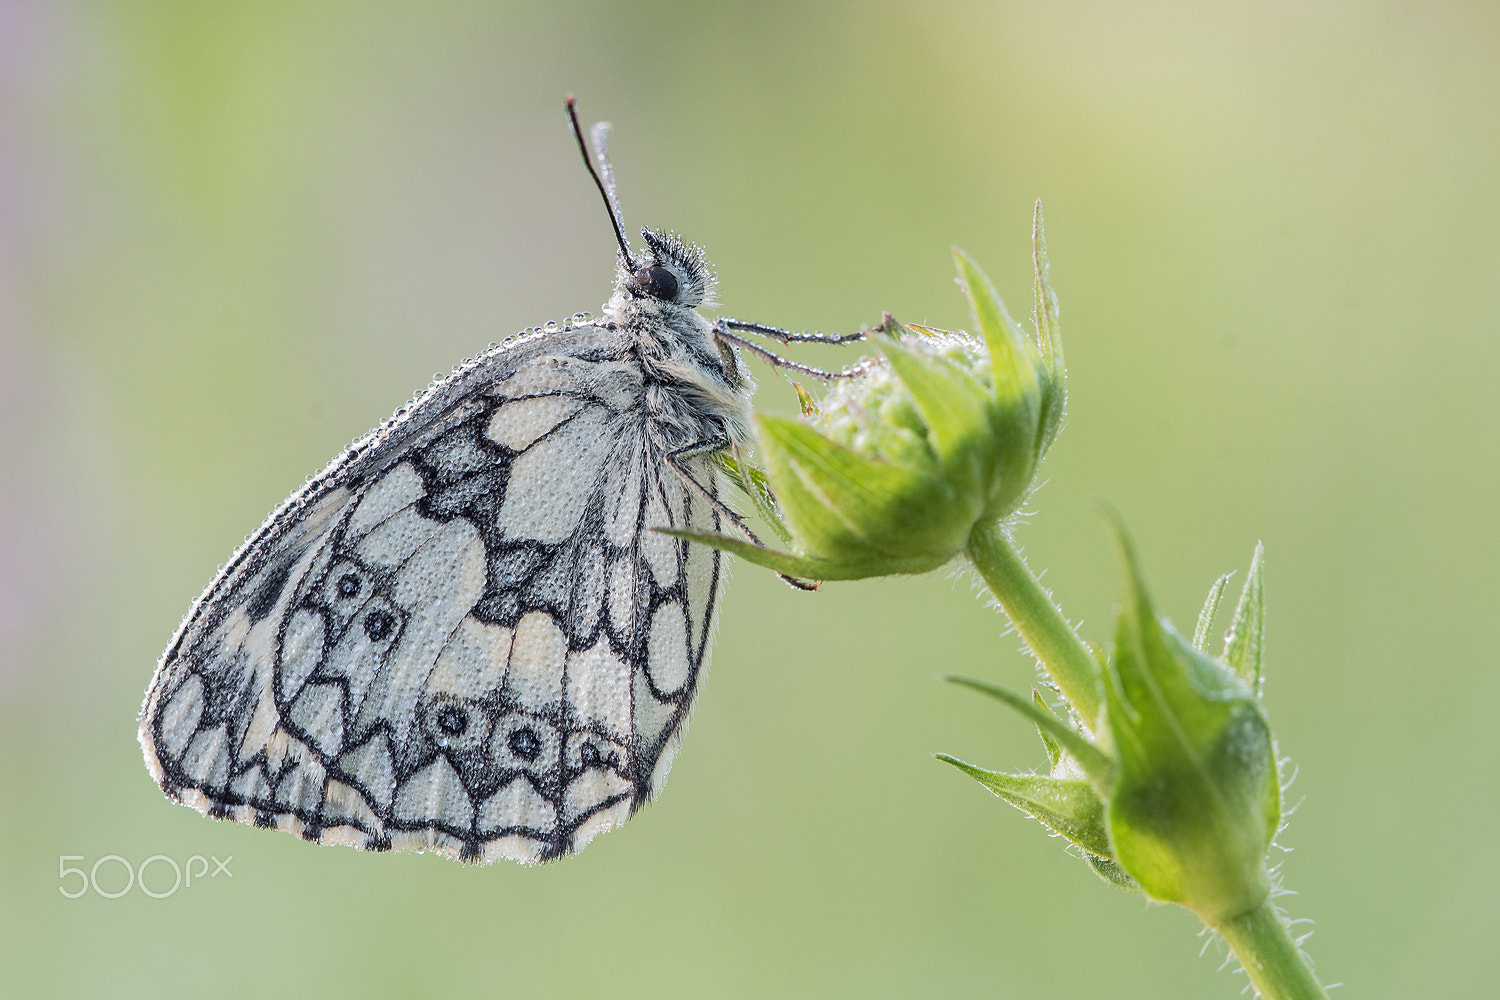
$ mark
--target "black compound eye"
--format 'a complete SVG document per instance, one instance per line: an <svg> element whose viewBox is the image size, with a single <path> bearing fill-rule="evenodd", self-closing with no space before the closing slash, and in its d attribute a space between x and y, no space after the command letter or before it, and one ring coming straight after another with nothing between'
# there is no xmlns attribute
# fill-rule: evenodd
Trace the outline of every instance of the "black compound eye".
<svg viewBox="0 0 1500 1000"><path fill-rule="evenodd" d="M336 585L338 596L342 598L352 598L360 592L361 584L359 577L351 572L339 578Z"/></svg>
<svg viewBox="0 0 1500 1000"><path fill-rule="evenodd" d="M666 268L658 263L636 270L633 276L634 284L639 291L656 298L669 301L676 298L680 286L675 276Z"/></svg>
<svg viewBox="0 0 1500 1000"><path fill-rule="evenodd" d="M395 624L393 616L384 610L375 610L365 617L364 628L368 637L376 641L382 640L390 634Z"/></svg>
<svg viewBox="0 0 1500 1000"><path fill-rule="evenodd" d="M535 733L531 729L521 728L512 732L507 741L509 750L517 757L527 761L533 761L541 751L541 742Z"/></svg>
<svg viewBox="0 0 1500 1000"><path fill-rule="evenodd" d="M437 727L448 736L458 736L464 733L468 726L468 717L466 712L452 704L444 707L437 713L436 720Z"/></svg>

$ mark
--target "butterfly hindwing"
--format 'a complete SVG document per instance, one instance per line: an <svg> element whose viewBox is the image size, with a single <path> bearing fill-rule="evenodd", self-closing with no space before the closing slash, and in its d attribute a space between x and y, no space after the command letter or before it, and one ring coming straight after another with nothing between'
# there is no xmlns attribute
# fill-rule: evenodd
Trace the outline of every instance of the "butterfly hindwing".
<svg viewBox="0 0 1500 1000"><path fill-rule="evenodd" d="M285 829L313 840L372 848L432 850L461 859L539 861L567 853L628 818L664 782L706 661L721 569L718 552L650 531L655 526L718 528L718 516L670 470L642 412L643 374L622 339L608 326L586 325L494 349L443 381L349 450L272 515L195 604L157 670L143 710L140 736L153 775L168 794L211 815ZM711 465L700 457L687 463L697 482L714 492Z"/></svg>

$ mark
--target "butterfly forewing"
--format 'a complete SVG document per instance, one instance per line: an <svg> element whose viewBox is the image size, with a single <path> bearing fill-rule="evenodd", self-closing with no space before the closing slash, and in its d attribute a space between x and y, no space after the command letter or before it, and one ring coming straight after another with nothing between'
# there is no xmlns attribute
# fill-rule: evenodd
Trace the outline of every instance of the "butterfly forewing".
<svg viewBox="0 0 1500 1000"><path fill-rule="evenodd" d="M586 325L518 340L467 364L346 452L273 514L195 604L159 666L142 712L141 739L152 774L168 794L211 815L285 829L311 840L378 849L432 850L466 860L544 860L573 851L627 818L662 786L706 662L720 576L719 553L650 531L663 526L718 529L718 515L672 471L642 407L643 377L626 337L610 325ZM685 460L696 481L714 493L712 466L702 457Z"/></svg>

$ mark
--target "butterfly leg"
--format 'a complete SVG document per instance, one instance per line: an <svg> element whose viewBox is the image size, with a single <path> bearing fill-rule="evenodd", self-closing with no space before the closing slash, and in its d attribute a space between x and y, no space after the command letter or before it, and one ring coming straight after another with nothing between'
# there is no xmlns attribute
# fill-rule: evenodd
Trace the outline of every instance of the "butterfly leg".
<svg viewBox="0 0 1500 1000"><path fill-rule="evenodd" d="M717 340L740 347L773 367L799 372L807 376L826 381L841 378L852 377L857 371L830 372L792 361L731 332L729 322L721 318L715 322L714 335Z"/></svg>
<svg viewBox="0 0 1500 1000"><path fill-rule="evenodd" d="M760 548L766 547L739 515L733 511L696 480L683 464L686 459L729 449L732 443L726 438L714 438L676 449L666 454L665 461L690 490L751 543ZM797 590L817 590L819 585L778 573L782 580Z"/></svg>
<svg viewBox="0 0 1500 1000"><path fill-rule="evenodd" d="M717 323L731 330L766 336L784 344L791 343L809 343L842 344L864 340L869 332L867 328L851 334L825 334L820 331L808 332L793 331L768 325L743 321L728 317L721 317Z"/></svg>

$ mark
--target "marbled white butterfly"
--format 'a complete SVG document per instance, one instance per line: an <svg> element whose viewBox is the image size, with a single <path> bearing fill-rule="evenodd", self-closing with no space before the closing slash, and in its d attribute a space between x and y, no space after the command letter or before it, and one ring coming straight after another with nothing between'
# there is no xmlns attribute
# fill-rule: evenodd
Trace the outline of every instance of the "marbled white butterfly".
<svg viewBox="0 0 1500 1000"><path fill-rule="evenodd" d="M596 125L591 136L603 176L593 168L570 96L566 105L574 134L609 211L619 248L619 276L601 317L527 332L463 364L351 446L268 516L195 602L157 667L142 710L139 736L150 772L167 795L208 815L292 832L309 840L364 848L433 851L459 860L539 862L572 852L627 819L662 788L706 664L721 581L721 553L650 530L657 527L748 530L720 500L716 469L750 439L751 379L736 348L820 378L832 374L796 365L736 335L736 331L791 341L841 342L859 338L803 334L722 318L710 324L695 308L712 304L714 277L700 249L645 228L646 253L636 256L625 237L604 142L608 125Z"/></svg>

